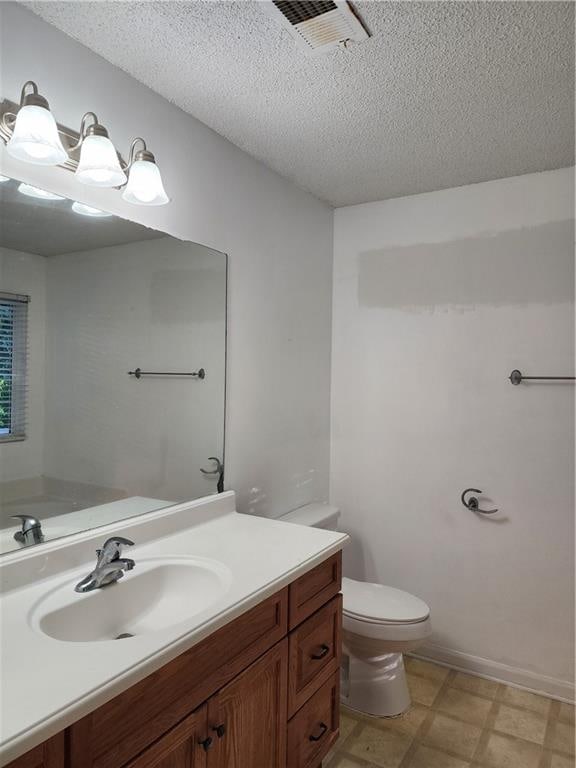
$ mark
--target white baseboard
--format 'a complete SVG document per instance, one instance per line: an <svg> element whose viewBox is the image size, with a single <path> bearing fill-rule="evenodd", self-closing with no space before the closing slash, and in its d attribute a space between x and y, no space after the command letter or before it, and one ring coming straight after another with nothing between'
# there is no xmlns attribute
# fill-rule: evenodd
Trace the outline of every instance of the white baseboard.
<svg viewBox="0 0 576 768"><path fill-rule="evenodd" d="M542 675L526 670L435 645L430 644L419 648L417 654L410 654L420 659L429 660L454 669L524 689L562 701L574 704L575 698L575 687L573 683Z"/></svg>

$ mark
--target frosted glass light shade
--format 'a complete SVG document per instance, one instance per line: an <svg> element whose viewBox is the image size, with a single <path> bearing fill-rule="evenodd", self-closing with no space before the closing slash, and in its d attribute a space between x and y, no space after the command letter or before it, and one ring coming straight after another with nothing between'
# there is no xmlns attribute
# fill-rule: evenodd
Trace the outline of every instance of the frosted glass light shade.
<svg viewBox="0 0 576 768"><path fill-rule="evenodd" d="M145 160L136 160L131 167L129 173L128 183L122 195L123 199L130 203L144 205L157 206L167 204L169 199L164 189L159 169L155 163Z"/></svg>
<svg viewBox="0 0 576 768"><path fill-rule="evenodd" d="M99 187L117 187L126 183L126 175L120 165L116 151L110 139L105 136L89 135L82 141L79 164L75 172L76 178L81 182L88 185Z"/></svg>
<svg viewBox="0 0 576 768"><path fill-rule="evenodd" d="M50 111L43 107L35 105L25 105L19 109L11 138L7 144L7 152L16 159L35 164L51 166L64 163L68 157L59 137L56 123Z"/></svg>

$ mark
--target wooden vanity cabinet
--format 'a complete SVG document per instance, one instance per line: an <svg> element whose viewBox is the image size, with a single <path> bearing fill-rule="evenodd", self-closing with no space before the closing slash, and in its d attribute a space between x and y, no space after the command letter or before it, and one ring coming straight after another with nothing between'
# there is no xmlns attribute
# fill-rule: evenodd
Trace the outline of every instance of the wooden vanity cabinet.
<svg viewBox="0 0 576 768"><path fill-rule="evenodd" d="M11 763L7 768L321 768L321 762L338 737L339 710L338 706L341 633L341 557L338 553L233 621L50 740Z"/></svg>

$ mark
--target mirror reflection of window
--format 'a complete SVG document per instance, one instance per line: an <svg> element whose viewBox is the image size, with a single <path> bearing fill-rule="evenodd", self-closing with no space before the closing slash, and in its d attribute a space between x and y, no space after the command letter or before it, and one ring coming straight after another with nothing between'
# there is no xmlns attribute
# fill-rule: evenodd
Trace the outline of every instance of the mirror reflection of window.
<svg viewBox="0 0 576 768"><path fill-rule="evenodd" d="M0 291L0 441L5 442L25 439L26 433L27 362L27 334L29 297Z"/></svg>

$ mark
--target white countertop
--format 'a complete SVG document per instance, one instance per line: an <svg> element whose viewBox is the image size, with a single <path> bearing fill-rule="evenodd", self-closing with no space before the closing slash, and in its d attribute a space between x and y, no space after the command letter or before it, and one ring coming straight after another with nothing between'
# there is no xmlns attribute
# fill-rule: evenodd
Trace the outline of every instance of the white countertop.
<svg viewBox="0 0 576 768"><path fill-rule="evenodd" d="M139 517L2 557L0 561L1 594L0 599L0 672L2 682L0 720L0 767L6 764L122 692L342 548L349 537L344 534L235 513L235 494L229 492ZM232 572L229 588L217 602L191 618L161 630L120 641L66 642L51 638L32 627L30 619L33 608L44 595L68 579L72 585L94 568L93 550L112 533L122 534L136 542L127 555L136 561L136 570L127 573L117 589L137 572L138 558L193 556L216 559Z"/></svg>

